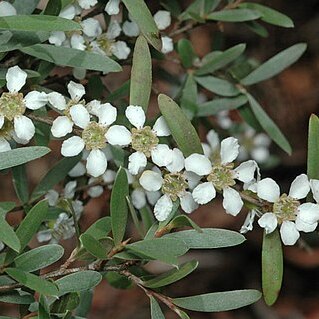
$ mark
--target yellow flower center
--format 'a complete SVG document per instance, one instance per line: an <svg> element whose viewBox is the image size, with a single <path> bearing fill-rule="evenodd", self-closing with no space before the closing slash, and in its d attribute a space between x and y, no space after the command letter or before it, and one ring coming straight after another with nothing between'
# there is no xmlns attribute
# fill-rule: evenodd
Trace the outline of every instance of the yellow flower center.
<svg viewBox="0 0 319 319"><path fill-rule="evenodd" d="M98 149L104 148L106 145L106 140L105 136L107 129L106 127L102 125L95 122L92 122L83 130L82 135L82 139L84 140L87 150Z"/></svg>
<svg viewBox="0 0 319 319"><path fill-rule="evenodd" d="M2 115L10 121L11 121L17 116L24 114L26 108L25 105L23 98L23 94L22 93L14 92L15 93L8 92L4 92L0 98L0 114Z"/></svg>
<svg viewBox="0 0 319 319"><path fill-rule="evenodd" d="M139 128L141 129L132 128L131 133L132 131L132 148L137 151L141 152L145 154L145 156L150 157L151 153L151 150L158 145L159 139L149 126L145 126L147 127Z"/></svg>
<svg viewBox="0 0 319 319"><path fill-rule="evenodd" d="M163 193L168 195L174 202L177 198L177 197L183 194L188 186L184 176L180 173L169 173L164 176L164 178L162 186L162 191Z"/></svg>
<svg viewBox="0 0 319 319"><path fill-rule="evenodd" d="M280 198L274 203L273 208L273 212L276 216L280 224L284 221L294 221L296 218L297 212L298 206L299 208L300 203L299 201L291 197L286 194L284 194L280 196Z"/></svg>
<svg viewBox="0 0 319 319"><path fill-rule="evenodd" d="M233 165L231 162L230 164L224 165L220 165L214 166L210 174L208 175L207 180L213 184L215 188L219 191L223 190L226 187L234 186L236 183L234 179L234 175L232 169L233 169Z"/></svg>
<svg viewBox="0 0 319 319"><path fill-rule="evenodd" d="M103 50L107 56L111 56L112 54L111 49L114 42L114 40L108 39L106 35L107 34L102 34L102 35L98 37L97 42L101 50Z"/></svg>

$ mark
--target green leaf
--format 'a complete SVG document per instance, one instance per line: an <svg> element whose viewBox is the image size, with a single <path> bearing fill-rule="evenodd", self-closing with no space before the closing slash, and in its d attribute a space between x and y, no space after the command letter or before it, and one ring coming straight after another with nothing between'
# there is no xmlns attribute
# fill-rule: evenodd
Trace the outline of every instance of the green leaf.
<svg viewBox="0 0 319 319"><path fill-rule="evenodd" d="M91 254L96 257L103 260L106 259L107 259L107 252L106 250L100 242L92 236L87 234L83 234L80 236L80 240L85 249Z"/></svg>
<svg viewBox="0 0 319 319"><path fill-rule="evenodd" d="M240 92L238 88L233 84L229 82L226 80L221 79L211 76L208 76L204 77L197 77L195 78L196 82L208 90L218 95L228 97L236 96L241 93Z"/></svg>
<svg viewBox="0 0 319 319"><path fill-rule="evenodd" d="M12 228L7 222L5 218L6 211L2 209L0 209L0 240L15 251L18 253L21 247L19 239L16 234Z"/></svg>
<svg viewBox="0 0 319 319"><path fill-rule="evenodd" d="M41 0L22 0L24 1L19 0L15 0L12 4L15 8L17 11L18 15L27 15L32 14L38 5L40 1Z"/></svg>
<svg viewBox="0 0 319 319"><path fill-rule="evenodd" d="M16 205L14 202L0 202L0 214L5 214L13 209Z"/></svg>
<svg viewBox="0 0 319 319"><path fill-rule="evenodd" d="M146 39L141 35L137 39L135 45L133 56L132 68L131 72L130 91L130 104L142 106L143 109L146 113L148 106L151 92L152 80L152 64L150 52Z"/></svg>
<svg viewBox="0 0 319 319"><path fill-rule="evenodd" d="M256 21L249 21L244 24L250 29L250 30L254 32L258 35L264 38L268 37L269 35L269 34L266 28Z"/></svg>
<svg viewBox="0 0 319 319"><path fill-rule="evenodd" d="M198 232L197 230L187 230L169 234L166 235L162 238L166 238L184 241L189 249L206 249L221 248L239 245L245 241L245 237L239 233L232 231L222 229L206 228L201 228L202 232Z"/></svg>
<svg viewBox="0 0 319 319"><path fill-rule="evenodd" d="M250 85L255 84L268 79L278 74L288 67L294 63L302 56L308 46L304 43L300 43L292 46L282 51L265 62L249 74L240 82L244 85Z"/></svg>
<svg viewBox="0 0 319 319"><path fill-rule="evenodd" d="M161 50L161 41L159 37L159 32L150 11L147 6L143 0L137 0L133 1L129 0L121 0L124 4L129 12L133 21L138 24L142 34L145 36L148 41L153 47L159 51Z"/></svg>
<svg viewBox="0 0 319 319"><path fill-rule="evenodd" d="M239 95L239 96L232 98L218 98L211 101L206 102L202 104L198 107L198 111L197 116L199 117L203 117L217 114L221 111L226 110L231 110L236 109L241 106L247 103L248 99L247 99L246 95Z"/></svg>
<svg viewBox="0 0 319 319"><path fill-rule="evenodd" d="M16 16L12 16L0 17L0 29L4 30L17 31L70 31L81 30L80 24L71 20L59 17L39 15L19 15L18 18Z"/></svg>
<svg viewBox="0 0 319 319"><path fill-rule="evenodd" d="M160 307L160 306L154 297L151 296L150 298L151 314L151 319L165 319L165 317Z"/></svg>
<svg viewBox="0 0 319 319"><path fill-rule="evenodd" d="M110 58L93 52L83 51L71 48L63 47L57 47L53 45L45 44L38 44L21 49L22 52L40 59L59 65L72 67L76 67L104 72L118 72L122 70L121 66L116 62Z"/></svg>
<svg viewBox="0 0 319 319"><path fill-rule="evenodd" d="M58 290L56 286L52 282L48 281L45 280L33 274L14 268L8 268L5 270L8 275L20 283L29 288L41 294L46 295L50 295L57 296L58 294Z"/></svg>
<svg viewBox="0 0 319 319"><path fill-rule="evenodd" d="M222 68L236 59L243 53L247 45L243 44L239 44L233 47L232 47L221 53L213 55L209 59L207 58L204 64L196 71L195 70L195 75L205 75L213 72Z"/></svg>
<svg viewBox="0 0 319 319"><path fill-rule="evenodd" d="M20 166L13 167L12 170L13 183L15 190L16 193L21 203L24 204L28 202L29 198L28 182L27 177L26 169L25 165L18 165Z"/></svg>
<svg viewBox="0 0 319 319"><path fill-rule="evenodd" d="M169 97L161 93L158 97L158 101L160 110L165 119L167 124L170 129L172 135L178 146L183 153L185 157L186 157L194 153L202 154L203 152L200 140L195 129L184 113L176 103Z"/></svg>
<svg viewBox="0 0 319 319"><path fill-rule="evenodd" d="M290 155L292 151L291 147L287 139L286 138L277 126L273 121L262 108L258 102L257 102L253 96L248 93L247 94L248 100L252 110L257 119L261 126L267 133L272 140L280 147L286 152Z"/></svg>
<svg viewBox="0 0 319 319"><path fill-rule="evenodd" d="M257 10L243 9L227 9L229 10L224 10L211 13L207 16L207 19L210 20L220 21L227 22L239 22L255 20L261 17L261 15Z"/></svg>
<svg viewBox="0 0 319 319"><path fill-rule="evenodd" d="M24 304L28 305L34 302L34 298L31 294L21 291L19 292L15 290L14 291L2 293L0 293L0 302L8 303L13 304Z"/></svg>
<svg viewBox="0 0 319 319"><path fill-rule="evenodd" d="M49 245L41 246L26 252L18 256L14 260L15 266L20 269L29 272L34 272L35 270L42 269L52 264L61 259L64 253L64 250L62 246L55 244L51 244Z"/></svg>
<svg viewBox="0 0 319 319"><path fill-rule="evenodd" d="M44 319L51 319L50 314L50 309L47 298L43 295L40 295L39 300L39 311L38 309L39 318Z"/></svg>
<svg viewBox="0 0 319 319"><path fill-rule="evenodd" d="M31 198L32 201L35 200L44 195L57 184L65 178L69 172L80 160L82 155L71 157L67 157L62 159L51 168L41 180L32 193Z"/></svg>
<svg viewBox="0 0 319 319"><path fill-rule="evenodd" d="M307 168L307 174L310 180L311 179L319 179L319 164L318 166L319 158L319 118L314 114L313 113L310 117L309 121L308 142Z"/></svg>
<svg viewBox="0 0 319 319"><path fill-rule="evenodd" d="M58 16L62 8L62 5L61 0L49 0L43 13L45 15L49 15Z"/></svg>
<svg viewBox="0 0 319 319"><path fill-rule="evenodd" d="M114 271L108 271L104 276L104 277L111 286L117 289L127 289L132 287L133 285L132 281L129 278Z"/></svg>
<svg viewBox="0 0 319 319"><path fill-rule="evenodd" d="M24 147L0 153L0 170L1 170L16 166L29 162L33 160L41 157L49 153L50 149L46 147L32 146L30 147Z"/></svg>
<svg viewBox="0 0 319 319"><path fill-rule="evenodd" d="M126 171L122 168L120 168L117 173L111 195L111 199L110 206L111 215L112 233L113 233L115 246L118 246L123 240L126 228L128 213L128 209L127 205L126 198L129 194L128 181Z"/></svg>
<svg viewBox="0 0 319 319"><path fill-rule="evenodd" d="M197 111L197 96L198 94L197 85L192 74L188 74L186 80L185 84L182 91L181 102L180 100L181 108L184 109L187 113L190 112L192 118Z"/></svg>
<svg viewBox="0 0 319 319"><path fill-rule="evenodd" d="M92 302L93 296L93 291L91 290L88 290L80 292L80 301L79 305L76 310L76 315L81 316L86 318L90 310Z"/></svg>
<svg viewBox="0 0 319 319"><path fill-rule="evenodd" d="M261 20L270 24L271 24L287 28L291 28L295 26L292 20L287 16L273 9L260 4L254 3L242 3L238 5L240 6L238 7L243 8L255 10L261 13Z"/></svg>
<svg viewBox="0 0 319 319"><path fill-rule="evenodd" d="M222 292L204 294L200 295L173 299L173 303L178 306L187 309L195 311L208 312L213 312L226 311L240 308L249 305L258 301L261 297L261 293L256 290L248 289L246 290L238 290Z"/></svg>
<svg viewBox="0 0 319 319"><path fill-rule="evenodd" d="M193 49L192 44L188 39L183 38L178 41L177 50L180 56L181 60L182 63L185 68L190 68L193 66L193 62L196 56Z"/></svg>
<svg viewBox="0 0 319 319"><path fill-rule="evenodd" d="M270 306L274 304L278 297L281 287L283 275L283 257L282 246L280 236L278 230L276 230L268 235L264 232L262 252L262 286L264 299L266 304Z"/></svg>
<svg viewBox="0 0 319 319"><path fill-rule="evenodd" d="M150 257L153 259L162 261L169 264L178 265L177 257L185 254L189 250L185 244L182 240L170 238L156 238L154 239L149 239L136 242L132 244L126 245L126 249L130 250L139 254Z"/></svg>
<svg viewBox="0 0 319 319"><path fill-rule="evenodd" d="M89 235L96 239L97 240L107 237L112 228L111 227L111 218L108 216L107 216L99 219L86 230L85 234Z"/></svg>
<svg viewBox="0 0 319 319"><path fill-rule="evenodd" d="M59 296L72 292L77 292L90 289L98 285L102 279L102 278L101 274L95 271L91 271L87 270L89 271L83 271L65 276L64 277L57 280L56 283L58 285L59 291Z"/></svg>
<svg viewBox="0 0 319 319"><path fill-rule="evenodd" d="M184 215L178 215L166 226L168 229L172 229L177 228L184 227L186 226L191 227L197 231L198 232L202 232L201 228L193 221L188 216Z"/></svg>
<svg viewBox="0 0 319 319"><path fill-rule="evenodd" d="M47 201L41 201L35 205L28 213L24 219L23 219L18 228L16 231L16 235L17 235L19 239L21 244L21 248L20 251L22 251L27 245L32 238L33 236L38 230L43 221L46 219L48 211L48 205Z"/></svg>
<svg viewBox="0 0 319 319"><path fill-rule="evenodd" d="M259 123L251 108L249 104L248 103L243 105L239 108L239 110L240 114L244 121L257 131L262 131L263 129ZM248 99L247 100L248 102Z"/></svg>
<svg viewBox="0 0 319 319"><path fill-rule="evenodd" d="M197 268L198 264L198 262L194 260L183 264L177 269L173 269L165 273L160 275L153 279L146 281L144 281L143 286L154 289L155 288L166 286L180 280L185 277L189 275L191 273Z"/></svg>

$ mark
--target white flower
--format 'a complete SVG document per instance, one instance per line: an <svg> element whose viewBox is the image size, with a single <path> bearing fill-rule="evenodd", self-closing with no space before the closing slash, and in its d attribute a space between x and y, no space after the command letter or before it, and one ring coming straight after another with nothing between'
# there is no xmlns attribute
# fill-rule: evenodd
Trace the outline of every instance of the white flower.
<svg viewBox="0 0 319 319"><path fill-rule="evenodd" d="M86 46L84 37L81 35L77 34L73 34L70 39L70 43L71 47L72 48L83 51L86 50Z"/></svg>
<svg viewBox="0 0 319 319"><path fill-rule="evenodd" d="M54 44L56 46L61 46L66 39L66 36L64 32L62 31L55 31L50 33L50 36L48 40L50 44Z"/></svg>
<svg viewBox="0 0 319 319"><path fill-rule="evenodd" d="M0 4L0 17L8 16L12 16L17 15L17 12L14 6L9 3L10 2L5 1L1 1Z"/></svg>
<svg viewBox="0 0 319 319"><path fill-rule="evenodd" d="M131 51L131 49L127 46L126 42L122 41L116 41L111 47L111 53L119 59L127 59Z"/></svg>
<svg viewBox="0 0 319 319"><path fill-rule="evenodd" d="M99 2L96 0L78 0L78 2L79 6L83 9L89 9L97 4Z"/></svg>
<svg viewBox="0 0 319 319"><path fill-rule="evenodd" d="M253 225L256 214L256 212L255 210L251 210L247 215L243 225L242 226L240 230L240 233L244 234L253 229Z"/></svg>
<svg viewBox="0 0 319 319"><path fill-rule="evenodd" d="M238 140L232 137L230 137L223 140L220 145L220 150L219 159L213 159L213 163L207 156L194 153L185 159L185 169L200 176L207 176L207 182L202 183L195 187L192 193L195 201L199 204L205 204L212 200L216 195L216 190L223 192L223 206L228 214L235 216L239 213L243 206L243 202L240 195L236 190L232 188L236 183L235 179L247 184L252 181L258 166L256 162L251 160L251 161L244 162L235 168L232 162L237 158L239 151L239 147ZM215 134L210 134L210 138L209 142L211 146L210 150L217 149L218 140ZM206 150L207 155L213 152Z"/></svg>
<svg viewBox="0 0 319 319"><path fill-rule="evenodd" d="M119 6L120 0L109 0L106 5L105 7L105 11L110 15L116 15L118 14L120 9Z"/></svg>
<svg viewBox="0 0 319 319"><path fill-rule="evenodd" d="M171 38L167 36L163 36L161 37L162 45L161 52L165 54L172 52L174 48L173 46L173 42L172 38Z"/></svg>
<svg viewBox="0 0 319 319"><path fill-rule="evenodd" d="M9 92L3 92L0 98L0 129L4 126L6 121L13 122L15 135L21 140L28 142L35 135L35 128L33 122L27 117L23 115L25 112L26 108L33 110L39 109L47 103L47 94L43 92L33 91L29 92L25 97L18 91L26 84L27 73L22 70L17 66L9 68L6 74L7 87Z"/></svg>
<svg viewBox="0 0 319 319"><path fill-rule="evenodd" d="M171 23L171 15L169 11L159 10L154 16L154 20L159 30L163 30L167 28Z"/></svg>
<svg viewBox="0 0 319 319"><path fill-rule="evenodd" d="M288 195L284 194L280 195L280 189L277 183L270 178L263 179L257 182L257 193L258 197L274 204L271 212L266 213L260 218L258 222L261 227L265 228L266 233L270 233L276 229L278 224L281 225L280 228L281 239L285 245L294 245L300 236L299 231L309 232L314 230L316 228L319 218L319 206L312 203L308 203L300 204L299 200L305 198L310 190L309 182L307 177L304 173L295 178L291 185Z"/></svg>
<svg viewBox="0 0 319 319"><path fill-rule="evenodd" d="M132 148L136 151L129 156L129 163L128 167L129 171L133 176L137 174L147 165L147 157L151 157L153 163L161 167L165 166L171 163L173 154L171 149L166 144L159 144L158 136L167 136L171 134L163 117L158 118L152 129L148 126L144 126L146 119L145 114L141 106L135 106L131 105L126 108L125 114L130 123L135 127L131 129Z"/></svg>
<svg viewBox="0 0 319 319"><path fill-rule="evenodd" d="M102 28L99 21L93 18L89 18L82 21L81 24L83 31L83 32L87 37L92 38L99 36L102 32Z"/></svg>
<svg viewBox="0 0 319 319"><path fill-rule="evenodd" d="M77 10L75 5L71 4L62 9L59 15L59 17L60 17L71 20L74 19L74 18L77 13Z"/></svg>
<svg viewBox="0 0 319 319"><path fill-rule="evenodd" d="M133 21L125 21L122 26L123 32L126 36L133 37L137 37L140 33L140 31L138 25Z"/></svg>
<svg viewBox="0 0 319 319"><path fill-rule="evenodd" d="M100 185L90 186L87 192L90 197L94 198L98 197L102 195L104 190L102 186ZM99 182L99 179L95 178L90 178L88 182L88 185L92 185Z"/></svg>

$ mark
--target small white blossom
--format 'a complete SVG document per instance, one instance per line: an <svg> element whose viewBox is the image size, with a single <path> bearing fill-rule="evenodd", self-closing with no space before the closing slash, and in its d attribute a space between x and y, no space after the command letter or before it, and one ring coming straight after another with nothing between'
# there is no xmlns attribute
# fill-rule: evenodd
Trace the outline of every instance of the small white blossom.
<svg viewBox="0 0 319 319"><path fill-rule="evenodd" d="M171 15L169 11L161 10L159 10L154 16L154 20L159 30L163 30L167 28L171 23Z"/></svg>
<svg viewBox="0 0 319 319"><path fill-rule="evenodd" d="M120 0L109 0L106 5L105 7L105 11L110 15L116 15L118 14L120 10L119 6Z"/></svg>
<svg viewBox="0 0 319 319"><path fill-rule="evenodd" d="M1 1L0 4L0 17L8 16L12 16L17 15L17 12L14 6L9 3L10 2L5 1Z"/></svg>
<svg viewBox="0 0 319 319"><path fill-rule="evenodd" d="M171 38L167 36L163 36L161 37L162 45L161 52L165 54L172 52L174 48L173 46L173 42L172 38Z"/></svg>

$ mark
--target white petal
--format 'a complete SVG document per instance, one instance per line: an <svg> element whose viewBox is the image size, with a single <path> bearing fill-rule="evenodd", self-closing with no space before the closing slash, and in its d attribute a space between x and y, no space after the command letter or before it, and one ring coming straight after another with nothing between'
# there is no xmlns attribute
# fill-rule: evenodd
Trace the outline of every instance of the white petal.
<svg viewBox="0 0 319 319"><path fill-rule="evenodd" d="M153 206L154 206L159 199L162 195L163 194L159 191L146 191L145 194L146 192L146 197L148 202Z"/></svg>
<svg viewBox="0 0 319 319"><path fill-rule="evenodd" d="M85 145L84 141L78 136L73 136L66 140L62 143L61 153L63 156L70 157L78 155L83 149L84 149Z"/></svg>
<svg viewBox="0 0 319 319"><path fill-rule="evenodd" d="M297 176L292 183L290 188L289 195L290 196L296 199L301 199L306 197L310 190L309 180L308 179L307 175L303 174Z"/></svg>
<svg viewBox="0 0 319 319"><path fill-rule="evenodd" d="M167 136L171 135L170 129L169 129L165 120L163 116L160 116L156 121L154 124L153 129L155 132L157 136Z"/></svg>
<svg viewBox="0 0 319 319"><path fill-rule="evenodd" d="M308 232L312 232L316 229L318 224L317 222L312 224L307 223L300 219L298 215L295 222L296 227L298 231Z"/></svg>
<svg viewBox="0 0 319 319"><path fill-rule="evenodd" d="M59 197L59 193L56 191L52 189L50 190L49 190L45 196L45 199L49 200L48 201L49 206L55 206L57 204Z"/></svg>
<svg viewBox="0 0 319 319"><path fill-rule="evenodd" d="M234 170L236 174L236 178L241 181L245 183L249 183L250 182L254 179L254 175L257 167L257 163L255 161L251 160L247 161L242 163L236 168Z"/></svg>
<svg viewBox="0 0 319 319"><path fill-rule="evenodd" d="M106 3L105 11L110 15L117 15L119 12L119 4L120 0L109 0L107 4Z"/></svg>
<svg viewBox="0 0 319 319"><path fill-rule="evenodd" d="M26 95L24 99L25 101L26 107L32 110L35 110L40 108L44 106L48 101L47 95L45 92L31 91Z"/></svg>
<svg viewBox="0 0 319 319"><path fill-rule="evenodd" d="M269 178L264 178L266 179L263 179L257 183L257 194L260 198L268 201L273 203L280 198L280 189L278 185L273 179Z"/></svg>
<svg viewBox="0 0 319 319"><path fill-rule="evenodd" d="M185 159L185 169L188 171L195 173L200 176L208 175L212 170L212 166L210 160L202 154L198 154L194 153Z"/></svg>
<svg viewBox="0 0 319 319"><path fill-rule="evenodd" d="M101 175L106 171L107 165L107 160L104 154L101 150L97 150L93 149L90 153L87 159L87 163L86 166L88 174L89 174L94 177L97 177Z"/></svg>
<svg viewBox="0 0 319 319"><path fill-rule="evenodd" d="M81 24L83 31L84 34L89 37L95 37L99 36L102 32L102 29L99 21L93 18L89 18L82 21Z"/></svg>
<svg viewBox="0 0 319 319"><path fill-rule="evenodd" d="M113 55L119 59L127 59L131 51L131 50L126 43L127 42L122 41L118 41L114 43L113 44L111 47L111 51Z"/></svg>
<svg viewBox="0 0 319 319"><path fill-rule="evenodd" d="M96 5L98 1L96 0L78 0L78 3L82 9L89 9L95 5Z"/></svg>
<svg viewBox="0 0 319 319"><path fill-rule="evenodd" d="M158 144L156 147L151 150L151 156L153 163L160 167L165 166L166 166L172 162L173 158L173 151L165 144Z"/></svg>
<svg viewBox="0 0 319 319"><path fill-rule="evenodd" d="M163 221L167 219L172 210L173 206L173 205L172 201L168 195L163 195L157 202L155 205L154 210L154 214L157 220L159 221Z"/></svg>
<svg viewBox="0 0 319 319"><path fill-rule="evenodd" d="M238 215L238 214L241 210L244 204L241 198L239 193L231 187L227 187L223 189L223 206L226 211L226 213L230 214L234 216Z"/></svg>
<svg viewBox="0 0 319 319"><path fill-rule="evenodd" d="M220 142L218 134L213 130L210 130L207 135L206 138L213 152L217 150L219 148Z"/></svg>
<svg viewBox="0 0 319 319"><path fill-rule="evenodd" d="M5 152L11 150L11 147L8 141L3 138L0 138L0 152Z"/></svg>
<svg viewBox="0 0 319 319"><path fill-rule="evenodd" d="M65 110L66 108L66 102L64 96L61 94L56 92L52 92L48 94L47 93L47 97L50 104L54 107L59 110Z"/></svg>
<svg viewBox="0 0 319 319"><path fill-rule="evenodd" d="M139 179L139 182L140 184L145 190L150 191L157 191L161 188L163 180L161 174L150 170L145 170L147 171L144 171Z"/></svg>
<svg viewBox="0 0 319 319"><path fill-rule="evenodd" d="M52 239L52 230L50 229L46 229L48 230L39 231L36 236L37 236L38 243L39 241L40 243L48 241Z"/></svg>
<svg viewBox="0 0 319 319"><path fill-rule="evenodd" d="M169 11L161 10L159 10L153 17L156 24L159 30L163 30L167 28L171 23L171 16Z"/></svg>
<svg viewBox="0 0 319 319"><path fill-rule="evenodd" d="M273 213L266 213L262 215L262 216L258 221L259 226L265 229L266 234L272 233L276 228L278 224L277 218L275 214Z"/></svg>
<svg viewBox="0 0 319 319"><path fill-rule="evenodd" d="M162 45L161 52L165 54L169 53L174 50L173 42L172 38L166 36L162 36L161 39Z"/></svg>
<svg viewBox="0 0 319 319"><path fill-rule="evenodd" d="M18 66L14 66L9 68L6 74L7 87L10 92L17 92L25 85L27 77L27 73L24 71Z"/></svg>
<svg viewBox="0 0 319 319"><path fill-rule="evenodd" d="M8 16L12 16L17 15L17 12L14 6L9 3L10 2L5 1L1 1L0 4L0 17Z"/></svg>
<svg viewBox="0 0 319 319"><path fill-rule="evenodd" d="M90 197L92 198L96 198L102 195L104 191L103 187L98 185L99 186L93 186L89 188L87 192Z"/></svg>
<svg viewBox="0 0 319 319"><path fill-rule="evenodd" d="M133 175L137 175L141 170L142 169L146 167L147 163L147 159L145 155L141 152L135 152L130 155L128 159L129 161L128 168L129 172Z"/></svg>
<svg viewBox="0 0 319 319"><path fill-rule="evenodd" d="M201 143L201 144L203 151L204 155L209 158L212 154L212 150L208 144L206 143Z"/></svg>
<svg viewBox="0 0 319 319"><path fill-rule="evenodd" d="M94 100L90 101L90 102L86 104L86 107L90 114L97 116L98 116L98 115L100 111L101 106L101 102L97 100ZM108 103L107 103L105 104L110 104Z"/></svg>
<svg viewBox="0 0 319 319"><path fill-rule="evenodd" d="M66 39L66 36L64 32L62 31L55 31L50 33L50 36L48 40L50 44L54 44L56 46L61 46Z"/></svg>
<svg viewBox="0 0 319 319"><path fill-rule="evenodd" d="M75 181L71 181L67 183L64 188L64 197L70 199L72 199L74 197L75 191L77 184L77 182Z"/></svg>
<svg viewBox="0 0 319 319"><path fill-rule="evenodd" d="M184 164L185 160L183 154L178 148L174 148L173 150L172 157L172 162L165 167L171 172L179 172L184 169Z"/></svg>
<svg viewBox="0 0 319 319"><path fill-rule="evenodd" d="M103 182L106 183L113 183L116 177L116 172L112 170L109 169L103 174L102 179L103 177ZM129 181L129 177L128 175L128 179Z"/></svg>
<svg viewBox="0 0 319 319"><path fill-rule="evenodd" d="M195 187L192 193L192 195L196 203L203 205L209 202L216 197L216 191L212 183L210 182L204 182L206 183L202 183Z"/></svg>
<svg viewBox="0 0 319 319"><path fill-rule="evenodd" d="M76 13L76 9L74 5L71 4L62 9L59 15L60 17L71 20L75 17Z"/></svg>
<svg viewBox="0 0 319 319"><path fill-rule="evenodd" d="M83 80L86 76L87 70L85 68L75 67L74 67L72 71L73 76L78 80Z"/></svg>
<svg viewBox="0 0 319 319"><path fill-rule="evenodd" d="M126 108L125 113L125 115L131 124L137 128L142 128L144 125L146 118L145 113L142 107L140 106L130 105Z"/></svg>
<svg viewBox="0 0 319 319"><path fill-rule="evenodd" d="M133 206L137 209L139 209L143 208L146 204L146 199L145 192L143 190L139 189L134 189L131 194L131 198Z"/></svg>
<svg viewBox="0 0 319 319"><path fill-rule="evenodd" d="M51 132L53 136L58 138L67 135L67 134L72 132L73 124L73 122L66 116L59 116L54 120L51 128Z"/></svg>
<svg viewBox="0 0 319 319"><path fill-rule="evenodd" d="M3 127L4 123L4 116L0 115L0 129Z"/></svg>
<svg viewBox="0 0 319 319"><path fill-rule="evenodd" d="M239 153L239 146L237 138L229 137L221 141L221 148L220 152L221 158L221 163L224 164L230 163L234 161L237 157Z"/></svg>
<svg viewBox="0 0 319 319"><path fill-rule="evenodd" d="M68 91L70 95L72 100L77 101L78 101L82 98L85 93L85 89L83 85L78 83L76 83L72 81L71 80L67 86L68 90Z"/></svg>
<svg viewBox="0 0 319 319"><path fill-rule="evenodd" d="M14 129L17 136L19 138L23 140L29 141L34 135L35 133L35 128L33 122L27 117L22 115L20 116L16 116L14 119Z"/></svg>
<svg viewBox="0 0 319 319"><path fill-rule="evenodd" d="M70 43L72 48L75 49L83 51L86 49L85 41L84 37L78 34L73 34L70 39Z"/></svg>
<svg viewBox="0 0 319 319"><path fill-rule="evenodd" d="M194 189L199 183L202 177L192 172L188 171L186 171L185 173L184 171L184 176L185 176L188 183L189 189Z"/></svg>
<svg viewBox="0 0 319 319"><path fill-rule="evenodd" d="M121 31L121 27L118 21L117 20L113 20L109 23L106 35L107 39L112 40L113 40L120 35Z"/></svg>
<svg viewBox="0 0 319 319"><path fill-rule="evenodd" d="M244 234L253 229L253 225L256 214L256 212L255 210L251 210L247 215L243 225L242 226L240 230L240 233Z"/></svg>
<svg viewBox="0 0 319 319"><path fill-rule="evenodd" d="M319 206L318 204L310 203L304 203L298 207L298 217L306 223L311 224L315 223L319 221Z"/></svg>
<svg viewBox="0 0 319 319"><path fill-rule="evenodd" d="M112 125L108 130L106 134L106 138L108 142L112 145L126 146L130 144L132 140L131 136L131 132L125 127L120 125Z"/></svg>
<svg viewBox="0 0 319 319"><path fill-rule="evenodd" d="M104 103L106 104L101 104L96 112L96 117L97 115L99 119L99 123L107 126L111 125L114 121L115 122L117 115L117 109L109 103Z"/></svg>
<svg viewBox="0 0 319 319"><path fill-rule="evenodd" d="M310 181L310 185L313 197L318 204L319 202L319 180L315 179L311 179Z"/></svg>
<svg viewBox="0 0 319 319"><path fill-rule="evenodd" d="M86 108L81 104L75 104L77 105L73 105L70 109L70 115L74 123L78 126L83 129L87 127L90 121L90 115Z"/></svg>
<svg viewBox="0 0 319 319"><path fill-rule="evenodd" d="M69 171L68 175L71 177L79 177L85 175L86 171L85 165L81 162L79 162Z"/></svg>
<svg viewBox="0 0 319 319"><path fill-rule="evenodd" d="M298 231L294 222L288 221L284 221L281 226L280 229L281 238L284 244L287 245L294 245L297 241L299 239L300 235Z"/></svg>
<svg viewBox="0 0 319 319"><path fill-rule="evenodd" d="M126 36L131 37L137 37L140 33L140 31L138 25L134 22L129 21L125 21L122 26L123 32Z"/></svg>
<svg viewBox="0 0 319 319"><path fill-rule="evenodd" d="M270 154L269 149L265 147L261 146L260 147L256 147L251 150L251 157L259 163L264 163L269 158Z"/></svg>
<svg viewBox="0 0 319 319"><path fill-rule="evenodd" d="M186 191L184 195L180 197L180 203L182 210L189 214L198 208L198 204L195 202L193 197L191 193Z"/></svg>

